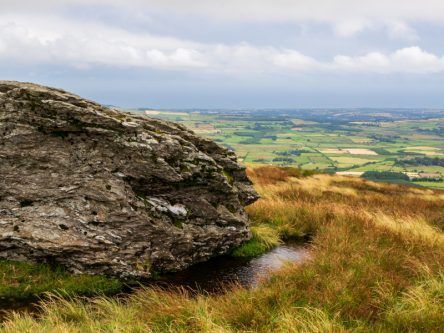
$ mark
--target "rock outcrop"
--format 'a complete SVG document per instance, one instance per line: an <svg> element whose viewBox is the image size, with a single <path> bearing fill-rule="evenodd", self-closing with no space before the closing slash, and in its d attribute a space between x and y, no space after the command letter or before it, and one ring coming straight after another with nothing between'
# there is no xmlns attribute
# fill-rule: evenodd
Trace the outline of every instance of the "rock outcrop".
<svg viewBox="0 0 444 333"><path fill-rule="evenodd" d="M175 271L217 255L226 253L250 237L248 219L243 207L255 201L257 197L243 167L238 164L233 153L211 141L197 136L183 126L169 122L141 117L107 108L64 91L27 83L0 81L0 258L61 264L74 273L103 274L121 277L149 277L153 272Z"/></svg>

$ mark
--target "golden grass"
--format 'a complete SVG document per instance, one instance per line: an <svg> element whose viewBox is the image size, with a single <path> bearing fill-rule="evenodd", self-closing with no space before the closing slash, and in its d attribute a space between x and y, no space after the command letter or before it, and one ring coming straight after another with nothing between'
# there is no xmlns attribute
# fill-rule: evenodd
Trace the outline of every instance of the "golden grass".
<svg viewBox="0 0 444 333"><path fill-rule="evenodd" d="M305 177L298 171L268 167L248 171L262 198L247 209L252 221L252 229L257 241L270 247L276 245L281 239L311 235L311 259L303 264L285 266L257 288L249 290L237 287L221 295L191 295L185 290L165 291L143 287L125 300L105 298L68 300L57 298L42 304L42 313L37 319L25 314L11 316L0 331L7 332L258 332L440 332L444 326L444 318L441 314L444 307L444 247L443 243L444 199L440 191L413 189L403 186L369 182L364 180L344 177L321 175Z"/></svg>
<svg viewBox="0 0 444 333"><path fill-rule="evenodd" d="M413 242L418 241L426 243L430 246L444 247L444 234L438 228L431 225L425 220L420 217L405 216L401 217L395 217L380 213L376 213L378 214L370 215L376 226L382 228L386 229L402 237L406 242L413 241Z"/></svg>
<svg viewBox="0 0 444 333"><path fill-rule="evenodd" d="M276 229L266 225L256 225L251 227L252 233L254 237L258 238L259 241L265 244L268 248L272 248L282 243L280 236Z"/></svg>
<svg viewBox="0 0 444 333"><path fill-rule="evenodd" d="M276 319L276 326L272 330L277 333L290 333L311 332L315 333L334 332L346 332L345 327L333 319L329 317L329 315L321 309L308 307L297 307L287 310Z"/></svg>
<svg viewBox="0 0 444 333"><path fill-rule="evenodd" d="M421 327L423 331L432 332L437 332L442 331L444 294L444 275L440 274L436 276L430 275L415 285L408 288L396 299L394 305L386 313L386 320L394 331L407 331L412 327Z"/></svg>

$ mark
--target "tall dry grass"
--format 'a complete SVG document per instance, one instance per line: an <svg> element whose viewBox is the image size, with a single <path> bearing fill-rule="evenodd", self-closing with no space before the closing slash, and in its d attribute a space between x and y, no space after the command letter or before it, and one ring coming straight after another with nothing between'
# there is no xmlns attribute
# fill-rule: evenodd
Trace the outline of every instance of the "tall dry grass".
<svg viewBox="0 0 444 333"><path fill-rule="evenodd" d="M311 259L303 264L296 265L288 264L256 289L248 290L239 287L220 295L189 295L186 290L165 291L153 289L141 289L124 301L102 298L90 300L56 298L43 304L41 315L37 318L24 314L11 316L0 331L17 332L370 332L442 332L444 325L444 283L443 279L444 249L443 241L444 201L443 192L370 182L359 179L324 175L306 176L295 170L267 167L249 170L249 175L263 198L248 208L257 242L269 247L286 238L311 235Z"/></svg>

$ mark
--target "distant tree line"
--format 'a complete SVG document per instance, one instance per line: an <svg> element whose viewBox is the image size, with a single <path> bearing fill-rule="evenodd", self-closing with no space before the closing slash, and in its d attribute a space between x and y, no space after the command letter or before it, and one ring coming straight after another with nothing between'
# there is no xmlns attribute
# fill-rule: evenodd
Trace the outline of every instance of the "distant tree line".
<svg viewBox="0 0 444 333"><path fill-rule="evenodd" d="M387 135L371 134L373 135L369 135L369 138L373 139L379 142L394 143L398 142L396 141L402 138L401 137L397 135Z"/></svg>
<svg viewBox="0 0 444 333"><path fill-rule="evenodd" d="M303 149L292 149L294 150L280 151L273 151L274 154L280 156L298 156L302 154L302 153L306 153L310 151L308 151Z"/></svg>
<svg viewBox="0 0 444 333"><path fill-rule="evenodd" d="M384 171L365 171L361 176L361 177L369 180L388 181L392 180L409 181L409 177L405 174L400 172Z"/></svg>
<svg viewBox="0 0 444 333"><path fill-rule="evenodd" d="M441 182L442 180L442 178L441 177L438 177L434 178L415 178L414 181L417 182Z"/></svg>
<svg viewBox="0 0 444 333"><path fill-rule="evenodd" d="M272 129L276 129L276 125L277 126L280 128L285 129L293 127L295 125L290 121L281 121L276 124L265 125L257 122L251 125L246 126L245 128L248 129L258 131L264 131Z"/></svg>
<svg viewBox="0 0 444 333"><path fill-rule="evenodd" d="M431 158L433 157L415 157L411 159L396 160L395 165L402 166L439 166L444 167L444 159L437 157Z"/></svg>
<svg viewBox="0 0 444 333"><path fill-rule="evenodd" d="M290 163L294 163L294 159L293 159L289 157L277 157L272 159L273 162Z"/></svg>

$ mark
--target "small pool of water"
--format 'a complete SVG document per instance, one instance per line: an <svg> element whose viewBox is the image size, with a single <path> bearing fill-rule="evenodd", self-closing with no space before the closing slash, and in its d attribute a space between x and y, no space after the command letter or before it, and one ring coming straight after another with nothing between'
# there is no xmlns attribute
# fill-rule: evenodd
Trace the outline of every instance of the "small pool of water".
<svg viewBox="0 0 444 333"><path fill-rule="evenodd" d="M255 287L262 280L268 277L272 271L279 269L287 262L297 263L306 260L309 256L308 248L305 244L297 243L288 243L279 246L260 256L252 259L245 259L235 258L227 256L217 257L205 262L194 265L186 270L180 272L167 274L157 281L148 282L148 285L157 285L163 287L179 286L188 288L197 292L210 293L217 293L222 291L227 288L230 284L237 283L245 287Z"/></svg>

